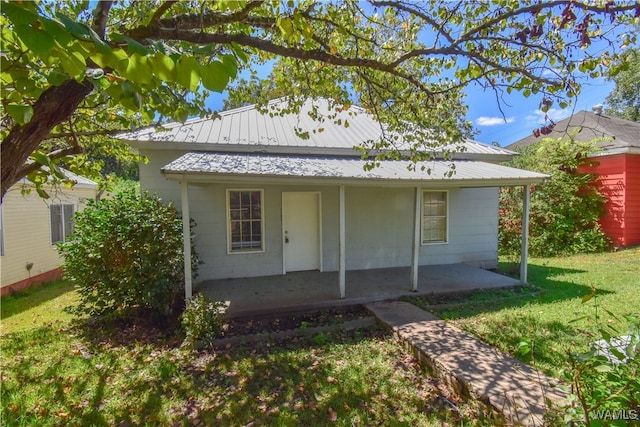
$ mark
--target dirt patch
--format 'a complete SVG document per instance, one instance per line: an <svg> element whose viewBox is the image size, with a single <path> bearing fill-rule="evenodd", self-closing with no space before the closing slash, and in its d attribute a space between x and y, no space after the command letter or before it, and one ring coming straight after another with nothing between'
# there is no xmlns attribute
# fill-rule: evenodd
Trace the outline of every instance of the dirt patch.
<svg viewBox="0 0 640 427"><path fill-rule="evenodd" d="M370 312L360 305L351 306L328 309L310 312L296 313L286 313L248 317L244 318L230 319L226 321L223 327L223 338L238 336L276 333L289 330L298 329L314 328L344 323L372 316Z"/></svg>

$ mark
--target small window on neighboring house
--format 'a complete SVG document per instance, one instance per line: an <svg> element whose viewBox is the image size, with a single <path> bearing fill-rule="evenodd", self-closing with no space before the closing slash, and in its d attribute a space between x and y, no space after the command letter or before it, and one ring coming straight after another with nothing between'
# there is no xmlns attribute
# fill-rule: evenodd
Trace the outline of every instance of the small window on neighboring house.
<svg viewBox="0 0 640 427"><path fill-rule="evenodd" d="M439 243L446 243L448 236L448 226L447 222L448 206L448 195L446 191L423 191L422 198L422 244Z"/></svg>
<svg viewBox="0 0 640 427"><path fill-rule="evenodd" d="M51 243L53 244L66 241L71 234L73 227L72 219L74 211L74 205L70 204L51 204L50 209L51 237Z"/></svg>
<svg viewBox="0 0 640 427"><path fill-rule="evenodd" d="M227 190L228 218L228 246L229 252L254 252L263 250L263 190Z"/></svg>
<svg viewBox="0 0 640 427"><path fill-rule="evenodd" d="M3 211L3 207L0 203L0 256L4 256L5 255L4 228Z"/></svg>

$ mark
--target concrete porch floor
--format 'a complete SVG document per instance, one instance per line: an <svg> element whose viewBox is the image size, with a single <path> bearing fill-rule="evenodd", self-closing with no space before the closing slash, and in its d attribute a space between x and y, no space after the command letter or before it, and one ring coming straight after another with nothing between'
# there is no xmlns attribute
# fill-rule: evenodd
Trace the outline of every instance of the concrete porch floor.
<svg viewBox="0 0 640 427"><path fill-rule="evenodd" d="M519 285L519 281L493 272L463 264L420 266L418 292L412 292L410 284L410 267L346 271L346 299L340 299L338 276L338 272L322 272L316 271L294 272L283 275L235 279L211 280L202 282L196 290L210 298L228 302L228 317L240 317L282 312L302 311L396 299L406 295L428 295L479 289L507 287Z"/></svg>

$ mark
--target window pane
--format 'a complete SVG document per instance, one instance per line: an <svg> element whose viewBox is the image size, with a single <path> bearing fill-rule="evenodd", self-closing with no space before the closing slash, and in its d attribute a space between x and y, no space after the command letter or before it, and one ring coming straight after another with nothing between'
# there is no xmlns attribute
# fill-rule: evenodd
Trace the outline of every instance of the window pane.
<svg viewBox="0 0 640 427"><path fill-rule="evenodd" d="M446 242L447 236L447 196L446 192L423 192L423 208L422 231L422 239L423 243L438 242Z"/></svg>
<svg viewBox="0 0 640 427"><path fill-rule="evenodd" d="M240 208L240 197L239 192L231 192L229 193L230 201L230 208L232 209L236 209Z"/></svg>
<svg viewBox="0 0 640 427"><path fill-rule="evenodd" d="M231 250L262 249L261 220L262 215L261 206L262 195L261 191L229 191L230 218Z"/></svg>
<svg viewBox="0 0 640 427"><path fill-rule="evenodd" d="M61 205L50 205L50 214L51 236L51 243L53 244L62 241L63 237L62 228L62 209Z"/></svg>
<svg viewBox="0 0 640 427"><path fill-rule="evenodd" d="M73 228L73 220L74 206L70 204L65 204L67 205L63 205L63 210L64 232L64 240L66 241L68 237L72 234Z"/></svg>

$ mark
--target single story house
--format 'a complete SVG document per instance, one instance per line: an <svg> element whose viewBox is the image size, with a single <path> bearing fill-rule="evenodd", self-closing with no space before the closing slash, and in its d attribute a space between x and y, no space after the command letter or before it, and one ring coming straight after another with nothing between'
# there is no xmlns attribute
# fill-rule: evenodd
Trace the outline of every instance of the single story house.
<svg viewBox="0 0 640 427"><path fill-rule="evenodd" d="M196 248L203 263L199 271L201 280L281 275L294 271L338 271L340 295L345 296L345 271L393 267L411 267L412 274L406 284L417 290L418 265L465 263L489 270L497 267L498 188L502 186L526 186L543 181L546 175L499 165L513 156L511 151L469 140L463 143L464 150L447 161L438 156L410 170L408 160L385 160L372 170L365 170L366 161L353 146L382 137L381 125L363 109L355 106L333 111L326 99L308 100L298 114L273 115L271 111L286 106L286 100L272 101L264 113L253 105L222 112L215 118L201 118L120 136L149 160L139 168L141 187L181 207L184 218L195 219ZM321 112L337 115L320 123L308 116L313 102ZM191 296L190 263L185 263L186 293ZM188 236L191 232L185 220L185 253L189 254ZM300 130L308 133L308 138L300 138ZM526 260L523 278L526 282Z"/></svg>
<svg viewBox="0 0 640 427"><path fill-rule="evenodd" d="M62 272L58 267L63 263L54 245L58 242L63 241L70 235L73 228L72 216L74 212L83 210L87 200L95 198L97 193L97 183L64 170L65 177L77 183L71 188L47 186L46 190L51 198L45 200L39 196L28 181L24 180L12 186L5 195L0 208L0 247L1 281L0 294L3 295L26 288L34 284L51 281L61 277ZM28 195L24 190L32 190Z"/></svg>
<svg viewBox="0 0 640 427"><path fill-rule="evenodd" d="M608 198L605 208L605 214L600 220L603 231L608 235L614 245L622 247L640 244L640 123L609 116L602 114L602 106L595 106L592 112L580 111L568 118L558 122L547 137L558 138L565 136L568 131L577 128L576 141L588 142L598 138L596 145L599 150L590 155L591 165L581 167L580 171L597 175L603 194ZM532 135L507 146L511 149L528 146L541 140Z"/></svg>

